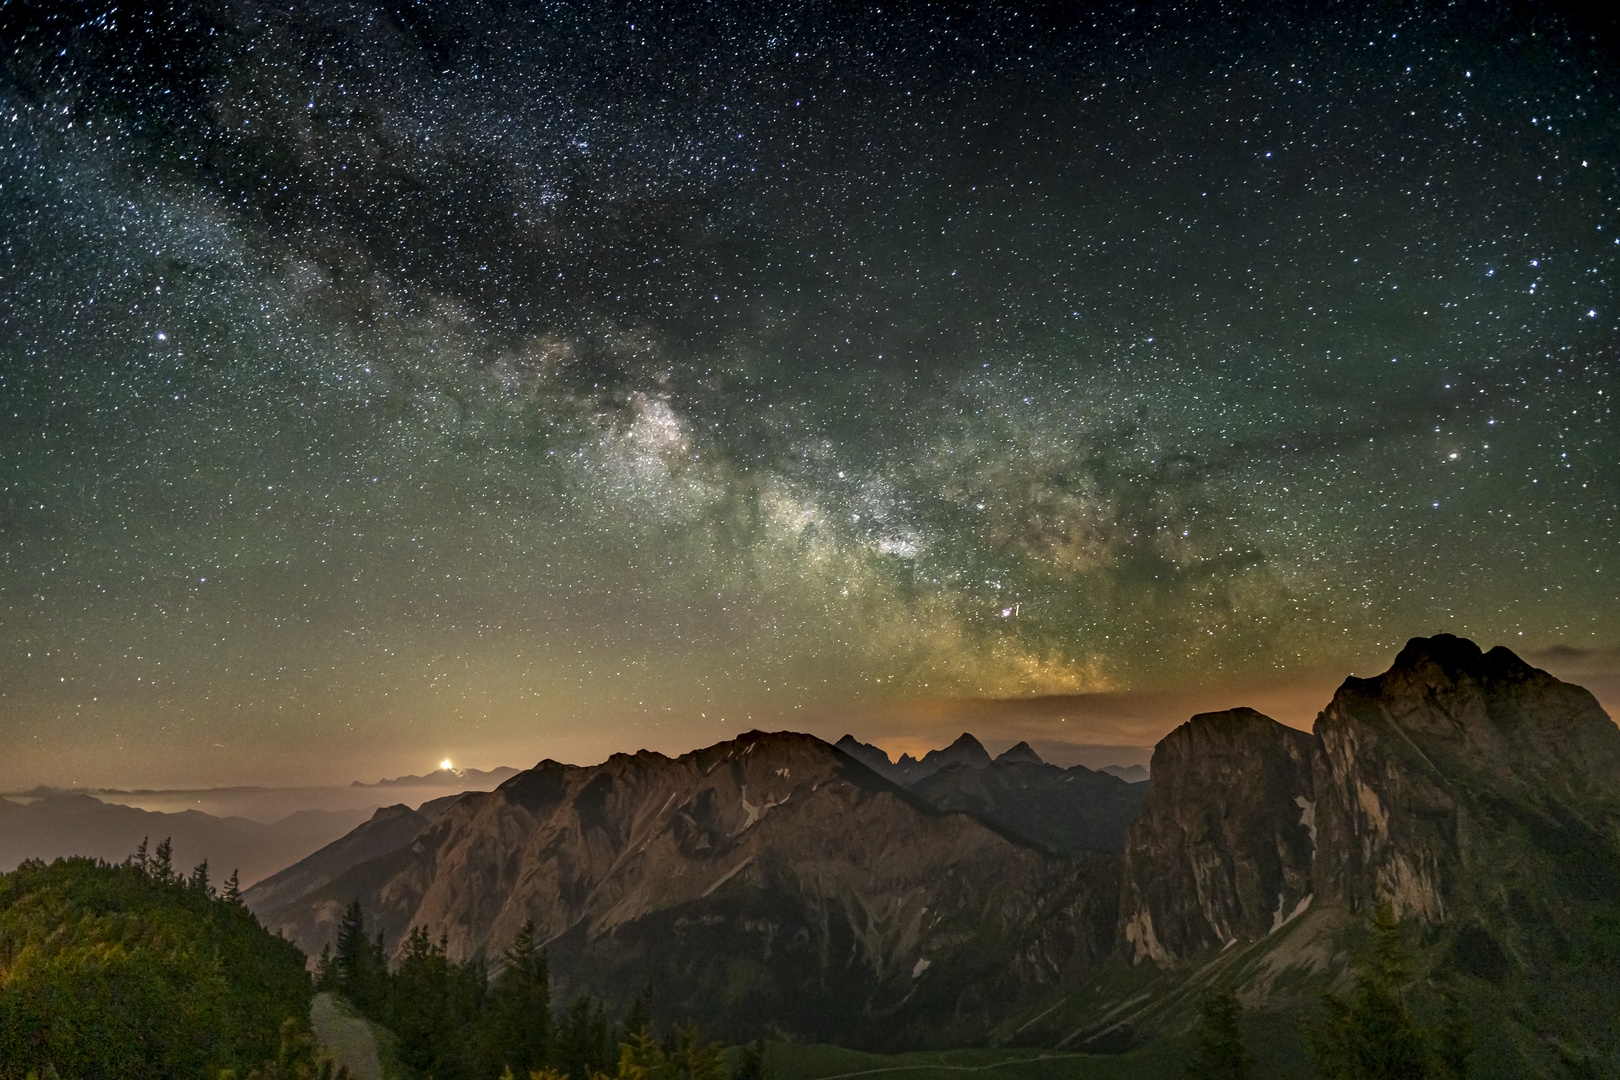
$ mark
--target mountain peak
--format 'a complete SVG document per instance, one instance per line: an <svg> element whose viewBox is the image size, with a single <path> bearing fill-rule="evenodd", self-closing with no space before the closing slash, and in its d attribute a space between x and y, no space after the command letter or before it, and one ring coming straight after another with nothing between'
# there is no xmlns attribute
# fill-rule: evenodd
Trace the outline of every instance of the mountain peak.
<svg viewBox="0 0 1620 1080"><path fill-rule="evenodd" d="M1458 685L1465 681L1484 682L1519 682L1538 677L1551 678L1526 662L1505 646L1498 645L1485 652L1473 641L1449 634L1438 634L1428 638L1415 637L1409 640L1386 672L1372 680L1347 680L1347 684L1374 684L1387 689L1397 685L1415 683L1432 687Z"/></svg>
<svg viewBox="0 0 1620 1080"><path fill-rule="evenodd" d="M995 762L1046 764L1039 755L1026 741L1021 741L997 757Z"/></svg>
<svg viewBox="0 0 1620 1080"><path fill-rule="evenodd" d="M921 760L920 764L923 769L930 772L935 771L948 765L960 763L976 768L984 768L991 763L990 756L981 743L971 734L965 732L946 748L928 752Z"/></svg>
<svg viewBox="0 0 1620 1080"><path fill-rule="evenodd" d="M858 741L851 734L846 734L834 744L835 748L888 779L899 781L901 770L880 747Z"/></svg>
<svg viewBox="0 0 1620 1080"><path fill-rule="evenodd" d="M1330 756L1346 768L1382 740L1382 754L1411 757L1420 765L1451 775L1489 776L1491 785L1526 782L1546 797L1557 791L1581 800L1587 797L1568 788L1589 783L1580 779L1620 768L1620 741L1614 738L1614 725L1592 694L1530 665L1505 646L1484 651L1465 638L1442 634L1409 640L1388 670L1373 678L1346 678L1314 726ZM1344 734L1355 728L1354 741Z"/></svg>
<svg viewBox="0 0 1620 1080"><path fill-rule="evenodd" d="M394 804L394 805L379 807L374 813L370 821L374 823L384 823L399 818L415 814L410 806L403 804Z"/></svg>

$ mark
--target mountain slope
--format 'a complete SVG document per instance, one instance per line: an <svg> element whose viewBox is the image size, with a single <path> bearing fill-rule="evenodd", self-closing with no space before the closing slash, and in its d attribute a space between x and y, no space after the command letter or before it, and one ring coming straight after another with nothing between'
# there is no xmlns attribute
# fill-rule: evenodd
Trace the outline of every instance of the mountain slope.
<svg viewBox="0 0 1620 1080"><path fill-rule="evenodd" d="M1004 756L978 767L961 762L950 764L911 785L909 791L939 810L969 812L1023 840L1056 851L1123 852L1127 828L1140 812L1147 785L1132 785L1119 778L1077 766L1066 770L1034 759Z"/></svg>
<svg viewBox="0 0 1620 1080"><path fill-rule="evenodd" d="M674 759L643 751L584 769L545 761L488 794L464 796L401 850L361 865L291 904L262 912L269 924L315 952L331 937L342 906L356 896L393 943L414 925L447 935L452 956L499 952L530 919L550 942L554 968L564 986L630 997L648 977L658 983L660 1008L701 1019L716 1031L745 1035L770 1025L785 1034L875 1044L979 1038L1017 996L1100 960L1109 951L1117 891L1114 862L1102 857L1056 857L1013 840L965 814L939 813L827 744L803 734L752 734Z"/></svg>
<svg viewBox="0 0 1620 1080"><path fill-rule="evenodd" d="M243 891L243 903L256 912L270 911L313 892L356 866L390 854L408 845L415 836L462 796L458 794L426 803L418 811L402 804L379 808L370 819L331 843Z"/></svg>

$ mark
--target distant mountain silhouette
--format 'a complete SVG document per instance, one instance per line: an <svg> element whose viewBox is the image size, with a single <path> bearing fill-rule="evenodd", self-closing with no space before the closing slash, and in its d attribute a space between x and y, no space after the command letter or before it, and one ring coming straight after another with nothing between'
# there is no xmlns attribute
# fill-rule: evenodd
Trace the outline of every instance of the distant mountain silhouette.
<svg viewBox="0 0 1620 1080"><path fill-rule="evenodd" d="M996 757L995 762L1022 763L1041 765L1046 764L1037 752L1025 741L1021 741Z"/></svg>
<svg viewBox="0 0 1620 1080"><path fill-rule="evenodd" d="M270 825L238 817L219 818L193 810L170 814L105 803L88 795L50 791L24 805L0 798L0 870L9 871L26 858L50 860L76 854L118 863L130 855L144 838L153 844L172 837L175 865L188 869L207 858L216 881L222 881L236 868L244 886L301 859L328 842L344 835L366 816L363 811L300 811Z"/></svg>
<svg viewBox="0 0 1620 1080"><path fill-rule="evenodd" d="M490 790L519 773L519 769L503 766L487 771L472 769L440 769L424 775L411 775L381 780L369 784L356 780L350 786L360 788L420 787L454 787L466 790Z"/></svg>
<svg viewBox="0 0 1620 1080"><path fill-rule="evenodd" d="M1141 809L1147 788L1079 765L1066 770L1040 761L1003 756L978 768L960 762L948 765L910 785L910 792L938 810L968 812L1023 840L1057 852L1092 851L1119 853L1124 849L1126 831Z"/></svg>

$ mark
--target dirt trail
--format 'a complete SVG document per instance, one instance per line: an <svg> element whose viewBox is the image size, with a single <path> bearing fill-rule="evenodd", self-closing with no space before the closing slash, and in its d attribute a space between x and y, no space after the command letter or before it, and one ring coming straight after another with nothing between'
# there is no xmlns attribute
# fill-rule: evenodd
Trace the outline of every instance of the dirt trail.
<svg viewBox="0 0 1620 1080"><path fill-rule="evenodd" d="M311 1023L316 1038L326 1053L330 1054L338 1064L348 1066L355 1080L383 1080L374 1037L369 1026L364 1020L340 1011L329 993L321 993L314 997L311 1010Z"/></svg>

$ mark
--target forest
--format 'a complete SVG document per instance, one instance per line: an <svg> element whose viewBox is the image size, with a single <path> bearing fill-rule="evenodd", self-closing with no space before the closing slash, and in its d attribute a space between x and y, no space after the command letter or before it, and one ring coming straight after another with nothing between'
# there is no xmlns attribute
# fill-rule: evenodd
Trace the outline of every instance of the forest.
<svg viewBox="0 0 1620 1080"><path fill-rule="evenodd" d="M619 1022L611 1021L604 1002L580 993L553 1014L547 959L531 924L526 924L492 970L483 956L460 963L449 960L443 938L436 941L420 926L408 933L400 961L390 970L382 936L368 937L360 904L350 904L339 929L336 951L324 951L317 967L316 988L341 994L363 1015L394 1034L396 1066L405 1079L478 1080L499 1077L596 1080L763 1080L762 1050L758 1044L744 1049L735 1071L730 1070L721 1044L703 1041L695 1024L675 1025L659 1040L651 1022L651 986L635 999Z"/></svg>
<svg viewBox="0 0 1620 1080"><path fill-rule="evenodd" d="M238 899L235 875L217 890L205 862L187 874L174 869L167 840L149 854L146 845L121 865L83 858L26 862L0 878L0 1079L23 1080L31 1074L149 1080L265 1074L316 1075L312 1045L306 1036L312 988L301 949L267 932Z"/></svg>
<svg viewBox="0 0 1620 1080"><path fill-rule="evenodd" d="M319 990L338 994L383 1031L399 1080L495 1080L502 1078L666 1080L762 1080L761 1048L746 1048L733 1072L719 1044L701 1040L695 1025L673 1026L660 1041L649 1022L650 988L614 1023L603 1002L579 995L553 1015L546 958L529 925L493 967L481 957L458 964L421 927L410 932L402 958L392 969L385 963L382 937L367 937L361 907L350 905L334 952L322 956L312 981L301 949L266 930L240 902L235 874L216 888L206 861L187 874L175 868L166 840L149 853L146 844L122 864L82 858L26 862L0 878L0 1080L108 1077L136 1080L339 1080L347 1071L322 1058L309 1026L312 995Z"/></svg>

